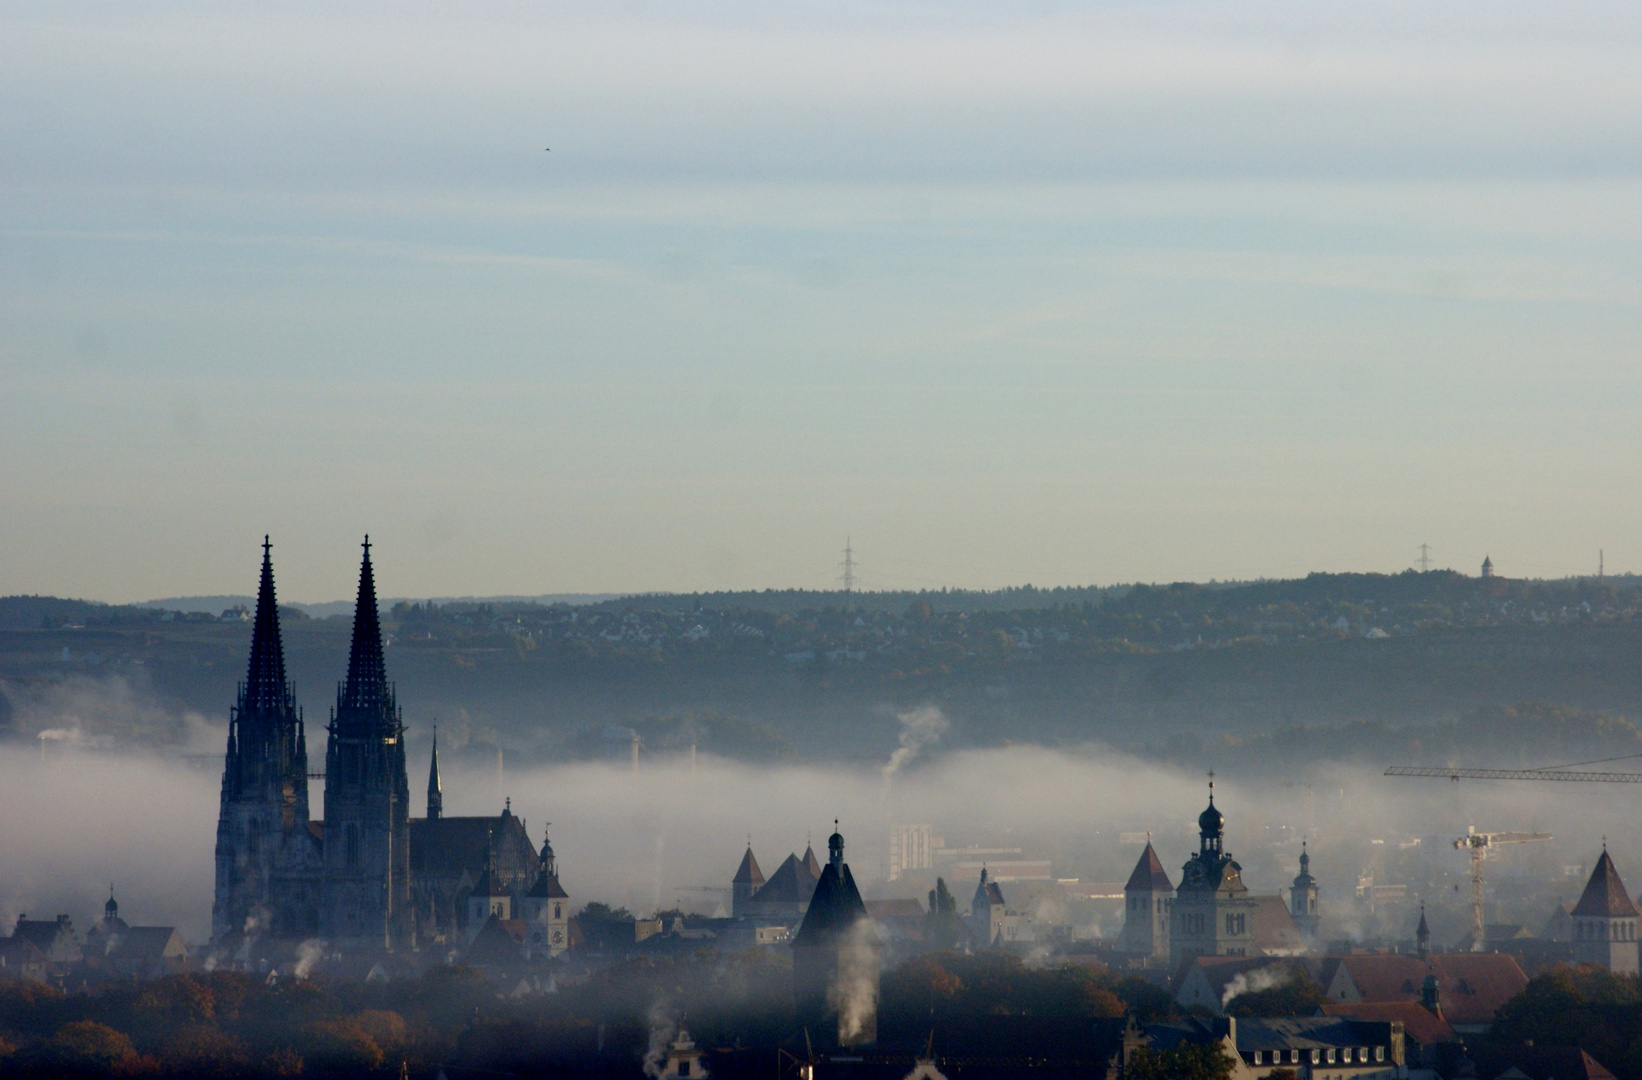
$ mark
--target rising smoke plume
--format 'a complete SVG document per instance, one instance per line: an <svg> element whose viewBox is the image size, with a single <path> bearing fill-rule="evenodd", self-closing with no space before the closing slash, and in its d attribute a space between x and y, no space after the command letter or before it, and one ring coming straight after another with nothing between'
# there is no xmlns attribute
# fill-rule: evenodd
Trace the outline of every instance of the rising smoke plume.
<svg viewBox="0 0 1642 1080"><path fill-rule="evenodd" d="M894 777L926 749L937 743L950 727L949 721L938 707L927 705L896 714L900 725L899 744L881 770L884 790L886 794Z"/></svg>
<svg viewBox="0 0 1642 1080"><path fill-rule="evenodd" d="M870 920L860 919L849 929L840 948L836 980L829 990L829 1004L836 1009L839 1019L839 1045L850 1046L872 1041L876 1038L876 1019L878 1002L880 951L875 926Z"/></svg>
<svg viewBox="0 0 1642 1080"><path fill-rule="evenodd" d="M1221 1004L1222 1009L1235 998L1246 993L1260 992L1284 986L1292 980L1292 972L1289 966L1278 964L1238 974L1228 983L1223 992Z"/></svg>

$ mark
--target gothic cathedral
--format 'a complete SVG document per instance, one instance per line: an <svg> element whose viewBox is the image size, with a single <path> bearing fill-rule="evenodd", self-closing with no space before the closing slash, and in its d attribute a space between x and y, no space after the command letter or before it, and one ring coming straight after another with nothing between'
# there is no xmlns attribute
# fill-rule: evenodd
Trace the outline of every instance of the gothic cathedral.
<svg viewBox="0 0 1642 1080"><path fill-rule="evenodd" d="M327 727L323 821L309 820L307 748L303 718L286 673L270 551L266 536L249 665L230 716L215 854L214 940L218 945L258 938L289 939L324 938L340 950L398 950L471 941L483 922L466 917L468 899L481 880L534 926L544 951L556 956L568 948L569 897L560 884L551 845L545 841L539 855L509 802L496 817L445 817L436 742L430 760L426 818L411 819L404 728L393 685L387 679L368 536L364 545L347 672Z"/></svg>

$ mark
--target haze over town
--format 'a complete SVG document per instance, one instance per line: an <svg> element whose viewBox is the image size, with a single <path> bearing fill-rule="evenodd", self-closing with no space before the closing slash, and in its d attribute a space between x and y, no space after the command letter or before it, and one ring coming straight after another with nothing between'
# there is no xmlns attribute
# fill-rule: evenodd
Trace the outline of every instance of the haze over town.
<svg viewBox="0 0 1642 1080"><path fill-rule="evenodd" d="M796 1080L1642 1080L1642 838L1632 826L1642 750L1642 7L1616 3L872 2L237 4L0 1L0 1076L792 1077Z"/></svg>

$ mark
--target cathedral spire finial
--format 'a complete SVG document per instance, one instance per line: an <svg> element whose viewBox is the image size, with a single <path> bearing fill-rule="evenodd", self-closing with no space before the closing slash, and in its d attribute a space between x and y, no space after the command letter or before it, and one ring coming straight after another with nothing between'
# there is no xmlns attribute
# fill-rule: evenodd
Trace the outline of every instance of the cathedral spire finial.
<svg viewBox="0 0 1642 1080"><path fill-rule="evenodd" d="M375 732L398 728L398 717L392 690L386 678L382 636L368 534L362 545L363 550L347 678L339 696L337 711L338 720L348 727L361 727Z"/></svg>
<svg viewBox="0 0 1642 1080"><path fill-rule="evenodd" d="M252 643L245 682L239 704L239 712L253 716L279 714L294 710L294 703L286 677L271 556L271 541L265 533L261 571L253 628Z"/></svg>
<svg viewBox="0 0 1642 1080"><path fill-rule="evenodd" d="M437 723L433 727L433 736L427 792L427 817L430 821L439 819L442 814L442 783L439 768L437 740Z"/></svg>

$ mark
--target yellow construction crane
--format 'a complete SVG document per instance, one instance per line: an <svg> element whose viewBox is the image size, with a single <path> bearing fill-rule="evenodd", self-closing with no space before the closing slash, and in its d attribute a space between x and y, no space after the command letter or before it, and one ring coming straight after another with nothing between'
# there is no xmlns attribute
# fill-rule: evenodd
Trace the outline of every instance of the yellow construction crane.
<svg viewBox="0 0 1642 1080"><path fill-rule="evenodd" d="M1480 833L1468 826L1467 834L1454 840L1453 845L1456 849L1469 850L1472 891L1472 914L1473 934L1471 947L1473 952L1483 952L1485 937L1484 912L1483 908L1484 892L1483 863L1488 850L1503 845L1552 840L1549 833L1508 832Z"/></svg>
<svg viewBox="0 0 1642 1080"><path fill-rule="evenodd" d="M1616 783L1642 783L1642 773L1597 771L1573 771L1575 765L1592 764L1631 759L1639 755L1624 756L1542 768L1508 769L1446 767L1393 766L1385 770L1385 776L1446 778L1456 782L1462 779ZM1552 836L1542 833L1478 833L1468 828L1468 835L1453 841L1457 849L1470 849L1471 857L1473 924L1473 951L1480 951L1483 944L1483 888L1482 865L1487 849L1502 844L1549 840Z"/></svg>

